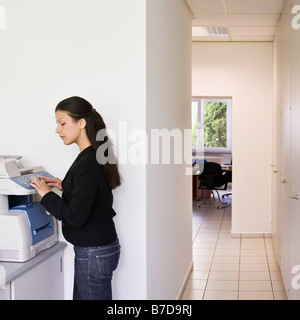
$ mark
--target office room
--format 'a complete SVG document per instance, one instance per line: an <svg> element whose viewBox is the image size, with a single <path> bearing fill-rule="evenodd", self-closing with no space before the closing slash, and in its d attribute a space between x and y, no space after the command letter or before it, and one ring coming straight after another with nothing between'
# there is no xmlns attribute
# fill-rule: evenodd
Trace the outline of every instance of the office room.
<svg viewBox="0 0 300 320"><path fill-rule="evenodd" d="M280 266L287 299L299 299L299 292L290 284L295 275L291 270L300 263L295 249L297 218L293 213L297 208L297 175L290 168L294 168L299 150L292 149L294 136L288 130L298 130L296 124L299 97L295 89L299 81L299 64L296 57L300 46L296 18L298 1L286 1L272 0L272 7L281 12L273 13L272 34L262 41L233 39L222 41L193 40L191 31L198 15L224 15L224 8L241 8L240 1L164 0L95 1L67 0L0 0L0 49L1 155L21 155L24 167L42 166L45 171L62 180L79 152L76 145L65 146L56 133L55 108L60 101L71 96L81 96L88 100L103 117L112 135L120 161L119 166L123 184L113 192L114 198L115 222L121 246L120 262L112 280L113 300L171 300L184 298L194 266L193 247L193 210L191 174L192 153L180 163L151 163L151 133L155 130L191 129L191 97L232 97L232 142L233 174L230 236L242 242L243 238L273 239L277 262ZM62 245L53 256L58 256L58 270L62 275L61 296L48 296L42 285L36 290L42 292L39 298L71 300L73 295L74 261L73 246L64 239L58 221L58 242ZM17 279L12 279L1 291L1 299L37 298L35 293L23 286L19 293ZM248 6L259 3L257 15L263 14L270 6L270 1L248 0ZM205 297L204 289L192 288L193 292L200 300ZM185 148L192 150L192 141L185 142ZM291 110L287 107L291 100L295 107ZM138 142L137 136L144 138L144 144ZM222 12L204 12L221 8ZM37 254L37 259L49 249ZM47 258L43 264L47 273ZM291 240L286 241L289 231ZM285 46L288 38L289 50Z"/></svg>

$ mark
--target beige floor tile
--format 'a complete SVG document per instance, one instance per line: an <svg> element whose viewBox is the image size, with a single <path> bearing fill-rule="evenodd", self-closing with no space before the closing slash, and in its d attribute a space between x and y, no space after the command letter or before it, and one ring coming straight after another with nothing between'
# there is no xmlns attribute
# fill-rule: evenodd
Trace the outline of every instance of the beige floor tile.
<svg viewBox="0 0 300 320"><path fill-rule="evenodd" d="M215 256L239 256L240 252L240 250L238 249L216 249L215 252Z"/></svg>
<svg viewBox="0 0 300 320"><path fill-rule="evenodd" d="M268 260L266 256L261 256L257 257L251 256L241 256L240 259L240 263L243 264L267 264L268 262Z"/></svg>
<svg viewBox="0 0 300 320"><path fill-rule="evenodd" d="M213 259L213 255L208 256L204 255L206 256L200 255L197 255L193 256L193 258L194 264L198 262L205 262L207 263L212 262Z"/></svg>
<svg viewBox="0 0 300 320"><path fill-rule="evenodd" d="M284 284L282 280L272 280L272 284L274 292L275 291L284 291L285 289Z"/></svg>
<svg viewBox="0 0 300 320"><path fill-rule="evenodd" d="M262 257L260 256L264 257L266 256L266 252L263 248L263 250L252 249L250 250L251 249L245 250L247 249L241 249L241 256L244 257Z"/></svg>
<svg viewBox="0 0 300 320"><path fill-rule="evenodd" d="M211 263L207 262L201 262L194 260L194 271L209 271L211 266Z"/></svg>
<svg viewBox="0 0 300 320"><path fill-rule="evenodd" d="M241 238L241 241L242 245L245 244L264 244L264 239L262 238Z"/></svg>
<svg viewBox="0 0 300 320"><path fill-rule="evenodd" d="M194 279L201 280L205 280L207 279L209 274L209 270L205 271L193 270L191 273L189 280L190 278L190 280Z"/></svg>
<svg viewBox="0 0 300 320"><path fill-rule="evenodd" d="M217 243L217 237L206 237L205 235L201 235L197 234L197 235L194 239L194 243L199 243L197 242L204 243Z"/></svg>
<svg viewBox="0 0 300 320"><path fill-rule="evenodd" d="M277 264L277 260L275 256L267 256L268 260L268 263L271 264L272 263Z"/></svg>
<svg viewBox="0 0 300 320"><path fill-rule="evenodd" d="M212 263L211 267L211 271L239 271L239 263Z"/></svg>
<svg viewBox="0 0 300 320"><path fill-rule="evenodd" d="M255 237L244 237L240 238L231 236L231 208L221 209L203 209L196 207L193 213L193 253L194 269L190 276L182 298L184 300L270 300L287 300L287 296L285 292L280 270L276 259L273 238Z"/></svg>
<svg viewBox="0 0 300 320"><path fill-rule="evenodd" d="M214 256L213 259L213 263L239 263L240 258L238 257L240 256Z"/></svg>
<svg viewBox="0 0 300 320"><path fill-rule="evenodd" d="M274 300L274 297L272 291L240 291L239 294L239 300Z"/></svg>
<svg viewBox="0 0 300 320"><path fill-rule="evenodd" d="M206 285L206 282L208 281L204 280L194 279L190 279L187 284L186 289L195 290L204 290Z"/></svg>
<svg viewBox="0 0 300 320"><path fill-rule="evenodd" d="M209 274L209 280L239 280L239 272L237 271L211 271Z"/></svg>
<svg viewBox="0 0 300 320"><path fill-rule="evenodd" d="M270 256L275 256L275 250L267 249L267 255Z"/></svg>
<svg viewBox="0 0 300 320"><path fill-rule="evenodd" d="M282 281L282 276L280 271L270 271L271 279L274 280L278 280Z"/></svg>
<svg viewBox="0 0 300 320"><path fill-rule="evenodd" d="M256 280L264 280L271 281L269 272L265 271L264 272L260 272L256 271L257 272L242 272L244 271L240 272L240 276L239 279L242 280L249 280L247 281Z"/></svg>
<svg viewBox="0 0 300 320"><path fill-rule="evenodd" d="M238 290L238 281L217 280L208 280L206 288L206 290L211 291L209 290L215 291L213 290L229 291L233 291Z"/></svg>
<svg viewBox="0 0 300 320"><path fill-rule="evenodd" d="M280 269L277 263L269 263L269 268L271 272L274 271L280 271Z"/></svg>
<svg viewBox="0 0 300 320"><path fill-rule="evenodd" d="M238 291L205 291L205 293L204 295L203 300L238 300Z"/></svg>
<svg viewBox="0 0 300 320"><path fill-rule="evenodd" d="M204 243L200 242L194 242L193 247L193 249L214 249L216 245L214 242L210 243L211 242L202 242Z"/></svg>
<svg viewBox="0 0 300 320"><path fill-rule="evenodd" d="M241 280L239 283L239 290L242 291L272 291L272 288L271 281L267 281L263 280L264 281L260 281L252 280L254 281Z"/></svg>
<svg viewBox="0 0 300 320"><path fill-rule="evenodd" d="M239 250L240 248L240 243L238 242L239 243L231 242L226 242L218 241L217 246L216 244L216 248L217 250L222 249L235 249Z"/></svg>
<svg viewBox="0 0 300 320"><path fill-rule="evenodd" d="M196 290L186 289L182 297L182 300L203 300L204 290Z"/></svg>
<svg viewBox="0 0 300 320"><path fill-rule="evenodd" d="M193 255L196 256L212 256L214 253L214 248L194 248L193 251Z"/></svg>
<svg viewBox="0 0 300 320"><path fill-rule="evenodd" d="M285 291L274 291L274 296L275 300L287 300L287 296Z"/></svg>
<svg viewBox="0 0 300 320"><path fill-rule="evenodd" d="M255 243L243 243L242 241L241 248L243 250L263 250L265 249L265 245L262 243L257 244Z"/></svg>
<svg viewBox="0 0 300 320"><path fill-rule="evenodd" d="M241 263L240 266L240 271L265 271L265 272L269 271L269 269L268 264L264 263L265 264L260 263L254 264L256 263L249 264L245 263Z"/></svg>

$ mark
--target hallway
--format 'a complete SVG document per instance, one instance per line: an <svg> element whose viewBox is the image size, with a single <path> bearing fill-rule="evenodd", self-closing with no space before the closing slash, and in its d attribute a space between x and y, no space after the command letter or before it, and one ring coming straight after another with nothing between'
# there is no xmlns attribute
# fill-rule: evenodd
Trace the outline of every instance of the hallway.
<svg viewBox="0 0 300 320"><path fill-rule="evenodd" d="M193 207L193 252L194 268L191 274L185 291L181 300L286 300L286 296L281 275L274 253L273 241L272 238L231 238L231 206L224 209L207 209L197 207L197 203L194 200Z"/></svg>

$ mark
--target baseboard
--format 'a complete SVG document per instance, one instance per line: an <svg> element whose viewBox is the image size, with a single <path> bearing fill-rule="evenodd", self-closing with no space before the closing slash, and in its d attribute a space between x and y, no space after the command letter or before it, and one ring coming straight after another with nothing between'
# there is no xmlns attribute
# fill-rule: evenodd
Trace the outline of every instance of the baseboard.
<svg viewBox="0 0 300 320"><path fill-rule="evenodd" d="M193 261L192 261L186 275L180 290L178 295L176 299L177 300L181 300L183 295L188 281L191 273L193 270L194 264L193 266Z"/></svg>
<svg viewBox="0 0 300 320"><path fill-rule="evenodd" d="M269 233L236 233L232 232L231 235L232 238L272 238L272 234L271 232Z"/></svg>

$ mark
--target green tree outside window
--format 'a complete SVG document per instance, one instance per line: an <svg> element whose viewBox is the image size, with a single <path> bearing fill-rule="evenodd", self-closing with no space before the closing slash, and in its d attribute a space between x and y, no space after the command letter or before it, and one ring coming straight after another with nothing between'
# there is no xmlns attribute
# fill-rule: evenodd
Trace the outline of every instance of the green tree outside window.
<svg viewBox="0 0 300 320"><path fill-rule="evenodd" d="M227 148L227 104L224 102L205 102L204 105L204 148Z"/></svg>

